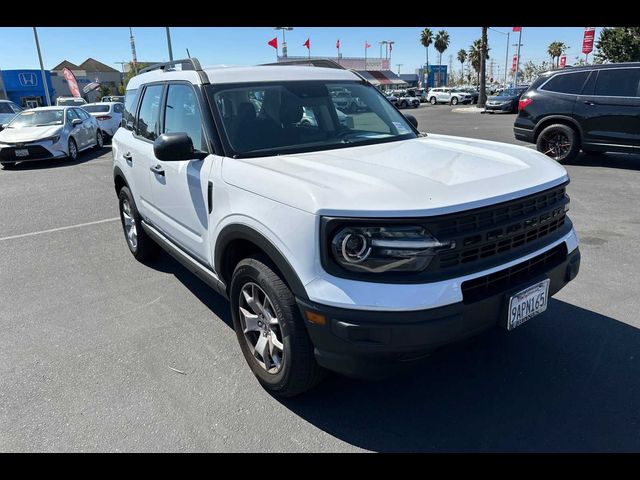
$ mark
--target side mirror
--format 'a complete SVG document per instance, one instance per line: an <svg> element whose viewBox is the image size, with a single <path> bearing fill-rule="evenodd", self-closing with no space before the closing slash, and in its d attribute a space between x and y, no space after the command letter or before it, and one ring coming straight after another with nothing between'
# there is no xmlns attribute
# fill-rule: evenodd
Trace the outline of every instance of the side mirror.
<svg viewBox="0 0 640 480"><path fill-rule="evenodd" d="M195 151L192 140L186 132L173 132L160 135L154 142L154 154L158 160L165 161L180 161L187 160L202 159L206 157L207 153Z"/></svg>
<svg viewBox="0 0 640 480"><path fill-rule="evenodd" d="M7 128L8 124L6 123L4 124L0 124L0 131L5 130L3 129Z"/></svg>
<svg viewBox="0 0 640 480"><path fill-rule="evenodd" d="M72 126L76 126L81 124L83 123L81 119L73 119L72 122Z"/></svg>
<svg viewBox="0 0 640 480"><path fill-rule="evenodd" d="M413 125L416 130L418 129L418 122L415 116L414 116L410 114L404 114L405 118Z"/></svg>

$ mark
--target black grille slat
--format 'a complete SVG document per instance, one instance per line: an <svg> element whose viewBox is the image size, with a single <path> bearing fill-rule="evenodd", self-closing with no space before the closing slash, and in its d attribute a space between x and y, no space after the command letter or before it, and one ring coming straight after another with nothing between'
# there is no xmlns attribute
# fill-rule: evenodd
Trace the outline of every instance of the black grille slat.
<svg viewBox="0 0 640 480"><path fill-rule="evenodd" d="M463 282L461 286L464 303L472 303L478 301L509 289L514 288L523 283L533 279L546 271L562 263L566 257L567 253L566 245L563 243L535 257L506 269Z"/></svg>

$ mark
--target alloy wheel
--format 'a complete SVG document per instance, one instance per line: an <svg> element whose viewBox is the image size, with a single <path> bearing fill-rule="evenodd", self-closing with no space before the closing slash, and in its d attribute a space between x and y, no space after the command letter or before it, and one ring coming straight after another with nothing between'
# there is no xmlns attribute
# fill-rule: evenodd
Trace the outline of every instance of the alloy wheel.
<svg viewBox="0 0 640 480"><path fill-rule="evenodd" d="M567 135L560 131L552 131L545 134L543 138L543 153L548 156L556 160L561 160L566 156L571 148L571 143Z"/></svg>
<svg viewBox="0 0 640 480"><path fill-rule="evenodd" d="M271 374L277 374L282 368L284 357L284 348L282 330L271 300L261 287L252 282L248 282L242 287L239 300L239 309L240 321L245 340L257 363L266 371Z"/></svg>
<svg viewBox="0 0 640 480"><path fill-rule="evenodd" d="M122 213L123 215L125 232L127 240L132 248L136 249L138 244L137 239L137 230L135 221L131 213L131 208L128 200L124 199L122 203Z"/></svg>

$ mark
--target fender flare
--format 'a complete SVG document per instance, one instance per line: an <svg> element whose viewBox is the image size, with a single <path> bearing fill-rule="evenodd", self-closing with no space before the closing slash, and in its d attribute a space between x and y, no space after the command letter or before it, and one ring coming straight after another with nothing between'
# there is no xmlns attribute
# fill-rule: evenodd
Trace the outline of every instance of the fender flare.
<svg viewBox="0 0 640 480"><path fill-rule="evenodd" d="M573 118L569 116L561 115L550 115L544 117L538 121L534 129L534 141L537 141L538 136L543 129L541 126L542 124L546 124L546 126L553 123L555 121L559 121L563 123L569 123L578 133L580 137L580 141L584 139L582 129L579 123Z"/></svg>
<svg viewBox="0 0 640 480"><path fill-rule="evenodd" d="M306 291L299 277L289 262L276 246L261 233L251 227L241 224L231 224L224 227L219 234L216 240L214 254L214 263L216 272L221 276L226 285L230 284L230 278L224 278L223 270L225 249L235 240L243 240L251 242L261 249L273 262L280 272L296 297L307 300L308 299Z"/></svg>
<svg viewBox="0 0 640 480"><path fill-rule="evenodd" d="M118 193L117 186L117 178L120 177L126 186L129 187L128 183L124 174L120 168L119 166L115 166L113 170L114 186L116 190L116 194Z"/></svg>

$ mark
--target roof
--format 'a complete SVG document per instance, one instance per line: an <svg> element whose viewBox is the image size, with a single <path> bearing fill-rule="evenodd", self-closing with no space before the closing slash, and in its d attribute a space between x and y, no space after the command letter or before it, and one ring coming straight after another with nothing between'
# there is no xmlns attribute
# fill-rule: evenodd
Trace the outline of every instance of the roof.
<svg viewBox="0 0 640 480"><path fill-rule="evenodd" d="M619 63L603 64L598 64L575 66L568 66L562 69L551 70L541 73L541 75L550 75L560 73L574 72L579 71L601 69L619 68L626 67L640 67L640 62L623 62Z"/></svg>
<svg viewBox="0 0 640 480"><path fill-rule="evenodd" d="M90 57L82 63L78 68L90 72L100 72L121 73L116 69L111 67Z"/></svg>
<svg viewBox="0 0 640 480"><path fill-rule="evenodd" d="M208 67L202 68L211 84L250 83L278 81L323 80L360 80L357 75L348 70L329 68L302 66L223 66L214 68ZM169 71L153 70L136 76L130 80L127 89L134 89L145 83L164 80L186 80L196 84L202 83L196 70Z"/></svg>
<svg viewBox="0 0 640 480"><path fill-rule="evenodd" d="M382 85L406 85L407 83L391 71L376 71L370 70L368 71L358 71L365 79L375 86Z"/></svg>
<svg viewBox="0 0 640 480"><path fill-rule="evenodd" d="M78 66L66 60L63 60L62 62L55 67L50 70L55 71L61 70L66 67L67 68L71 70L78 70L82 69Z"/></svg>

